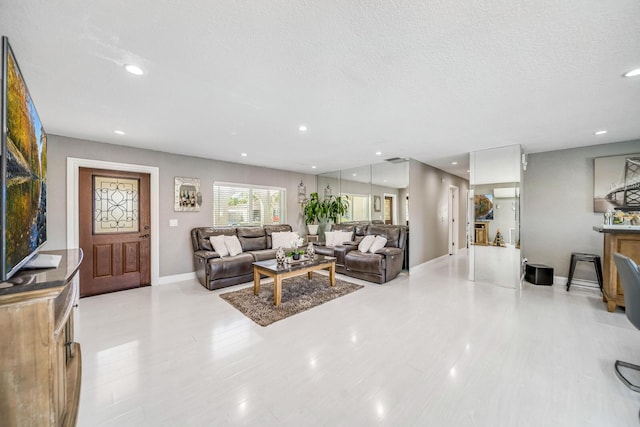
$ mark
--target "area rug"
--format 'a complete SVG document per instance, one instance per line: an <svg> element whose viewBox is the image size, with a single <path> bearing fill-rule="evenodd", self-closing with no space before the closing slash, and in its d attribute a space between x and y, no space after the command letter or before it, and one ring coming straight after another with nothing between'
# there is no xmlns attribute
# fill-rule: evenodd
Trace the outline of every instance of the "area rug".
<svg viewBox="0 0 640 427"><path fill-rule="evenodd" d="M280 306L274 306L273 281L261 284L259 295L255 296L253 292L253 286L219 295L222 298L259 325L265 326L288 317L310 309L326 302L348 294L365 286L359 285L336 279L336 285L331 287L327 276L315 274L310 281L306 275L292 278L284 279L282 283L282 297Z"/></svg>

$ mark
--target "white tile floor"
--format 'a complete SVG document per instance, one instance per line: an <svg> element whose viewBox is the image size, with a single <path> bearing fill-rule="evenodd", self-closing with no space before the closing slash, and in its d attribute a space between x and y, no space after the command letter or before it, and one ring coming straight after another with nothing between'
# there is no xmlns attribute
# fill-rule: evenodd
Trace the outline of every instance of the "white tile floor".
<svg viewBox="0 0 640 427"><path fill-rule="evenodd" d="M210 292L194 281L128 291L80 300L75 336L82 346L83 371L79 426L223 426L227 425L286 426L409 426L637 426L640 395L629 390L616 378L613 367L615 358L640 363L640 334L621 312L607 313L598 295L580 289L566 293L562 286L544 287L525 285L522 291L468 282L465 255L442 258L386 285L367 284L362 290L263 328L243 316L217 295L232 288Z"/></svg>

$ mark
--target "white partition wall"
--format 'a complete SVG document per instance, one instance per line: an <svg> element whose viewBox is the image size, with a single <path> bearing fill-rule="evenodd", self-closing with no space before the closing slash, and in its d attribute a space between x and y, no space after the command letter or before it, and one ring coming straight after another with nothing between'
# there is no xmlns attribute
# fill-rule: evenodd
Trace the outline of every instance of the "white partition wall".
<svg viewBox="0 0 640 427"><path fill-rule="evenodd" d="M512 288L520 288L521 255L520 248L520 205L523 157L520 145L513 145L493 149L478 151L470 153L470 182L468 220L468 230L471 242L469 256L469 280Z"/></svg>

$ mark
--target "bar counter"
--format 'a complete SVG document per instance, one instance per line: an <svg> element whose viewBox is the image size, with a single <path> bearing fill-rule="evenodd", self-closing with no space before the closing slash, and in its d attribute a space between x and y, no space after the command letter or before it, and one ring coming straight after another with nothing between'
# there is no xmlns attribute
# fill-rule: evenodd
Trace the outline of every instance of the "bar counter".
<svg viewBox="0 0 640 427"><path fill-rule="evenodd" d="M624 290L622 284L619 279L617 269L613 257L613 253L618 252L633 259L638 264L640 264L640 226L636 225L601 225L592 227L594 231L604 234L603 267L603 300L607 305L607 311L612 312L618 307L624 307Z"/></svg>

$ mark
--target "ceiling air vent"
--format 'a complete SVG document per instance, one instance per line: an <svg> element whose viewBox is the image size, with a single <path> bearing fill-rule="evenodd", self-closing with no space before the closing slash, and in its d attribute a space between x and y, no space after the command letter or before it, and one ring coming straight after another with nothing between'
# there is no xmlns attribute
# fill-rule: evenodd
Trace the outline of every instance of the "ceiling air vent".
<svg viewBox="0 0 640 427"><path fill-rule="evenodd" d="M385 161L396 164L399 163L403 163L408 161L410 159L397 157L391 157L393 158L389 158L385 159Z"/></svg>

